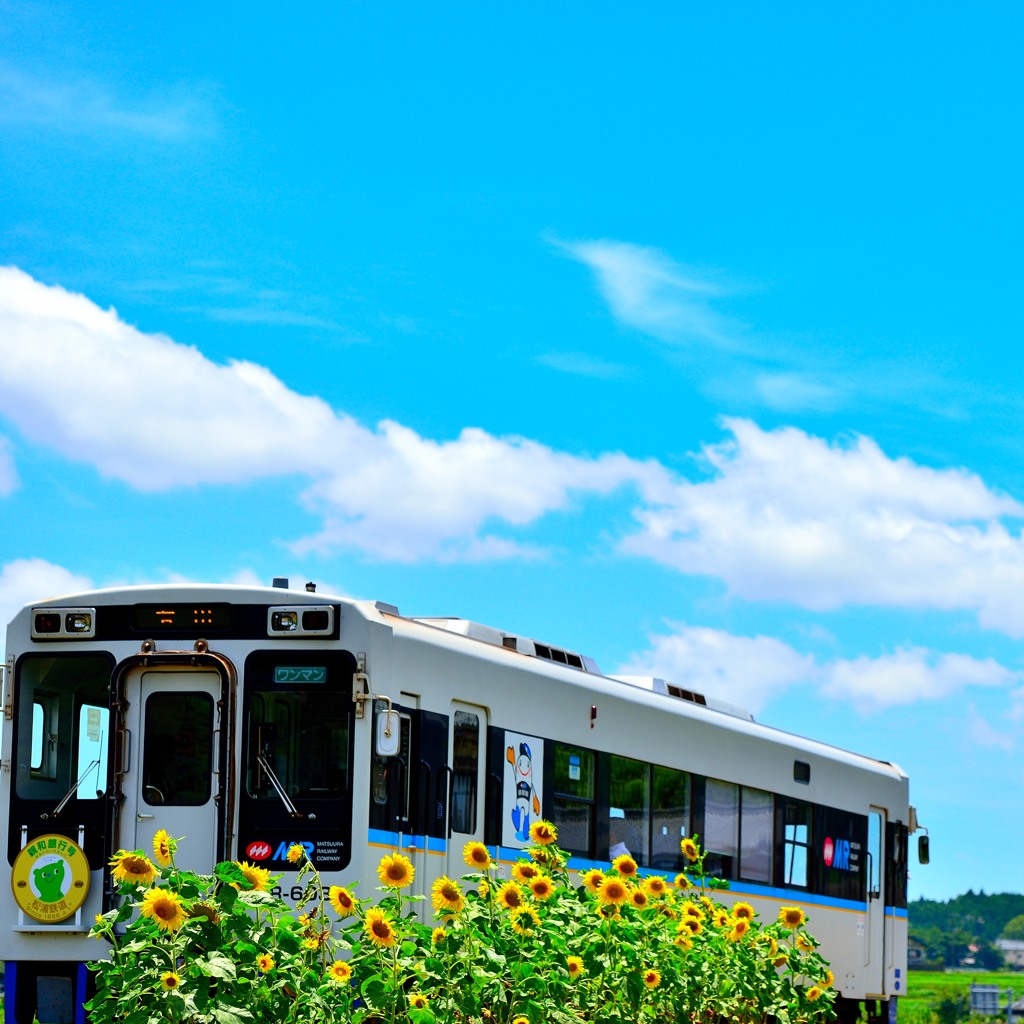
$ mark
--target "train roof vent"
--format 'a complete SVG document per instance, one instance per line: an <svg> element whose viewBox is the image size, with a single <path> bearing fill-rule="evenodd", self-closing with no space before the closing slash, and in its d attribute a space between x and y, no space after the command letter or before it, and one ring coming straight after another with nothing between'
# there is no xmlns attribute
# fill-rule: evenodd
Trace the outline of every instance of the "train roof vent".
<svg viewBox="0 0 1024 1024"><path fill-rule="evenodd" d="M728 702L706 697L705 695L656 677L640 676L614 676L610 678L674 698L750 721L754 721L753 715L746 709Z"/></svg>
<svg viewBox="0 0 1024 1024"><path fill-rule="evenodd" d="M505 632L468 620L457 618L416 617L415 621L530 656L539 658L592 674L601 674L596 662L587 656Z"/></svg>

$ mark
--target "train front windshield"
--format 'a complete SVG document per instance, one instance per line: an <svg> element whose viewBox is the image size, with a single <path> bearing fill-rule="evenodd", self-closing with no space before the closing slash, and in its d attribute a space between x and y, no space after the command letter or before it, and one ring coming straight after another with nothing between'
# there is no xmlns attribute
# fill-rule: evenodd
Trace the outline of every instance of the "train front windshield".
<svg viewBox="0 0 1024 1024"><path fill-rule="evenodd" d="M112 658L92 653L85 655L31 656L23 658L18 665L19 684L14 717L14 750L13 823L64 820L85 826L86 851L100 859L106 793L109 788L108 756L110 736L109 692ZM10 829L8 857L12 862L22 842L19 831Z"/></svg>

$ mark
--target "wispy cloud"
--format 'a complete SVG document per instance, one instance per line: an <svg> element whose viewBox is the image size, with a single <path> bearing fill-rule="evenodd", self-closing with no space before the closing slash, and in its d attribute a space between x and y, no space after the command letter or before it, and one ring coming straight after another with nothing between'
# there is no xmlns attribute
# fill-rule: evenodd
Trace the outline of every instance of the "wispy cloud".
<svg viewBox="0 0 1024 1024"><path fill-rule="evenodd" d="M157 96L120 96L112 86L87 77L31 74L0 61L0 124L34 126L67 135L104 135L112 137L141 138L168 143L208 134L214 129L215 121L210 90L202 86L176 84Z"/></svg>
<svg viewBox="0 0 1024 1024"><path fill-rule="evenodd" d="M537 362L550 368L566 374L605 380L619 380L629 375L629 370L624 365L603 360L581 352L567 352L549 352L537 357Z"/></svg>
<svg viewBox="0 0 1024 1024"><path fill-rule="evenodd" d="M714 299L727 293L725 288L705 275L676 263L659 250L619 241L605 239L554 243L562 250L588 267L595 275L601 293L616 318L622 323L674 345L699 343L730 351L742 350L743 327L714 308Z"/></svg>

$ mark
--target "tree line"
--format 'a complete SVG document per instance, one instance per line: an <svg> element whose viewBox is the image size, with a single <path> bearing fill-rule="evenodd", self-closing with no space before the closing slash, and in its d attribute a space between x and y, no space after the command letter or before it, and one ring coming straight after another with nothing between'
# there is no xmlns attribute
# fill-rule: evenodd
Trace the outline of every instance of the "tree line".
<svg viewBox="0 0 1024 1024"><path fill-rule="evenodd" d="M1024 940L1024 895L1011 893L989 894L969 891L946 902L920 898L909 903L909 938L923 947L924 966L934 968L972 966L981 969L998 969L1004 966L1003 952L995 945L996 939Z"/></svg>

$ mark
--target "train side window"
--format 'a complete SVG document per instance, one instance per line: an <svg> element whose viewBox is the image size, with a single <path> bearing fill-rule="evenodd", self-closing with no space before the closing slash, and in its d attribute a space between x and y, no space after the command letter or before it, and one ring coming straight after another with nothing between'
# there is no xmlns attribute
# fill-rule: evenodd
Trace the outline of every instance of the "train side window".
<svg viewBox="0 0 1024 1024"><path fill-rule="evenodd" d="M77 733L78 749L77 765L78 799L97 799L103 796L106 788L109 721L109 708L83 703L80 707Z"/></svg>
<svg viewBox="0 0 1024 1024"><path fill-rule="evenodd" d="M806 888L808 884L808 854L810 842L809 832L810 816L810 805L800 801L787 800L785 812L783 850L784 854L784 870L783 881L785 885Z"/></svg>
<svg viewBox="0 0 1024 1024"><path fill-rule="evenodd" d="M734 864L739 851L739 786L710 778L705 781L704 832L703 843L706 854L705 866L709 873L725 879L734 877Z"/></svg>
<svg viewBox="0 0 1024 1024"><path fill-rule="evenodd" d="M477 790L480 750L480 720L476 714L456 709L454 714L453 735L453 766L450 824L452 831L467 834L476 833Z"/></svg>
<svg viewBox="0 0 1024 1024"><path fill-rule="evenodd" d="M684 867L680 844L680 839L691 834L691 812L690 779L688 773L657 765L652 768L652 830L650 866L658 870L678 872Z"/></svg>
<svg viewBox="0 0 1024 1024"><path fill-rule="evenodd" d="M771 881L773 858L774 799L771 793L744 786L741 791L740 848L740 875L742 879L767 883Z"/></svg>
<svg viewBox="0 0 1024 1024"><path fill-rule="evenodd" d="M46 727L53 715L48 711L51 702L48 699L45 705L40 701L33 701L32 708L30 769L33 774L44 775L44 749L49 753L56 746L52 739L52 732Z"/></svg>
<svg viewBox="0 0 1024 1024"><path fill-rule="evenodd" d="M593 751L561 743L554 743L549 746L552 751L552 772L553 790L551 798L551 821L557 826L559 846L569 852L586 856L592 856L595 804L595 759Z"/></svg>
<svg viewBox="0 0 1024 1024"><path fill-rule="evenodd" d="M608 858L612 859L623 854L629 854L639 864L646 866L649 862L650 806L650 765L644 762L613 755L610 758L610 780L609 841Z"/></svg>

